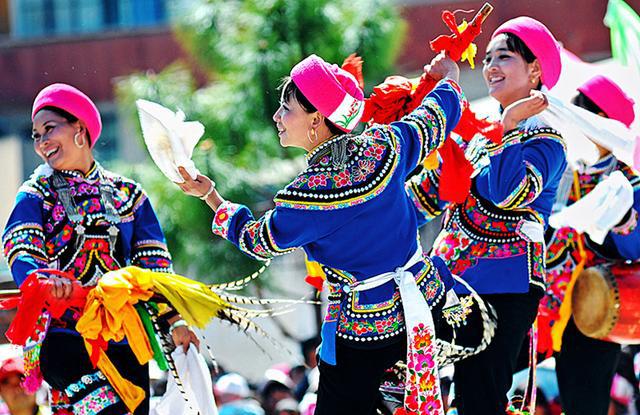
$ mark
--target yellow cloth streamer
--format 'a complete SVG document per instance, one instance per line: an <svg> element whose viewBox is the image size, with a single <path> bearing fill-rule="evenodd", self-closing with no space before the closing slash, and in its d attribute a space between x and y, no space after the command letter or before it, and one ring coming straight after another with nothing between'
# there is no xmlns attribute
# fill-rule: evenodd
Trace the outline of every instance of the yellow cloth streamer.
<svg viewBox="0 0 640 415"><path fill-rule="evenodd" d="M434 152L430 154L424 159L423 164L424 168L428 170L434 170L438 168L440 164L439 156L437 151L434 151Z"/></svg>
<svg viewBox="0 0 640 415"><path fill-rule="evenodd" d="M223 300L205 284L174 274L161 273L131 266L105 274L87 296L87 302L82 316L77 323L76 328L85 341L85 345L90 356L94 353L92 342L122 341L126 337L132 350L141 365L153 359L153 353L143 325L134 307L140 301L147 301L155 294L159 294L166 298L169 304L190 324L203 329L222 309L236 308ZM122 377L102 348L97 351L97 366L107 378L127 407L133 412L144 398L145 392L140 388Z"/></svg>
<svg viewBox="0 0 640 415"><path fill-rule="evenodd" d="M551 329L552 344L553 350L559 352L561 348L563 333L567 325L572 313L572 292L577 278L583 270L587 258L582 239L582 235L578 233L577 243L578 251L580 255L580 260L576 267L573 271L569 282L566 289L564 300L563 300L559 310L559 318L555 323ZM574 172L574 177L573 190L576 195L576 200L581 197L579 179L576 172Z"/></svg>
<svg viewBox="0 0 640 415"><path fill-rule="evenodd" d="M475 64L474 60L477 53L477 46L475 43L471 43L467 49L461 54L461 62L468 61L469 64L472 70L475 69ZM468 23L465 19L458 27L459 31L462 33L468 27Z"/></svg>

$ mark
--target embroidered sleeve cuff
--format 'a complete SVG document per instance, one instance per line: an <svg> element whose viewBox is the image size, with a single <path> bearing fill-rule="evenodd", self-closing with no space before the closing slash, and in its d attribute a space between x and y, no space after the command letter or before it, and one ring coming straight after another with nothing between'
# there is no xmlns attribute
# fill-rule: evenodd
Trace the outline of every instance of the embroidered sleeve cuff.
<svg viewBox="0 0 640 415"><path fill-rule="evenodd" d="M501 144L494 144L493 142L489 142L486 148L489 156L495 156L500 154L507 148L517 144L521 143L522 134L519 129L514 129L505 133L502 140Z"/></svg>
<svg viewBox="0 0 640 415"><path fill-rule="evenodd" d="M212 223L212 232L217 235L225 239L228 239L229 228L234 215L238 210L242 206L228 201L224 201L217 209Z"/></svg>
<svg viewBox="0 0 640 415"><path fill-rule="evenodd" d="M612 232L616 234L625 236L630 234L636 229L638 220L638 214L635 209L631 209L629 214L625 216L621 224L618 225L611 229Z"/></svg>
<svg viewBox="0 0 640 415"><path fill-rule="evenodd" d="M436 86L436 87L440 84L446 84L450 86L455 91L458 96L458 100L460 101L460 106L462 109L465 105L469 104L468 103L463 91L459 85L455 80L449 78L445 78L441 80L440 80Z"/></svg>

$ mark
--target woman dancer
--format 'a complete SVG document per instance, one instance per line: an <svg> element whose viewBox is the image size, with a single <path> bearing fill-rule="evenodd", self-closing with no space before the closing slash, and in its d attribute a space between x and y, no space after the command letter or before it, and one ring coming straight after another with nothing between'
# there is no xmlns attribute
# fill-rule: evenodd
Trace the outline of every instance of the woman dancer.
<svg viewBox="0 0 640 415"><path fill-rule="evenodd" d="M640 176L637 171L618 160L610 151L596 143L601 157L594 165L581 164L576 171L569 171L562 179L567 185L561 185L556 200L556 207L561 208L571 205L589 193L606 178L617 171L622 173L633 189L633 205L618 224L610 229L601 243L594 242L587 234L581 234L571 227L549 228L547 234L547 271L549 287L540 305L540 345L545 345L547 350L538 350L550 354L555 348L556 369L563 409L567 415L587 414L604 415L608 413L611 386L621 349L619 344L587 337L579 331L573 319L567 314L568 322L559 310L568 295L567 289L570 282L583 268L640 260L640 230L637 226L637 219L640 208ZM635 118L634 103L614 82L601 74L590 79L578 88L579 93L573 100L574 104L606 118L616 119L629 127Z"/></svg>
<svg viewBox="0 0 640 415"><path fill-rule="evenodd" d="M496 145L483 138L471 142L466 152L476 169L470 194L462 204L449 205L438 197L439 170L425 171L408 183L408 191L425 220L430 220L447 209L444 227L435 241L432 254L441 257L452 271L468 282L497 311L498 325L494 339L486 350L455 365L455 400L459 413L466 415L504 414L508 401L506 394L510 387L521 346L537 314L539 300L544 292L544 231L561 175L566 166L564 144L559 134L534 116L548 105L540 89L553 87L559 78L561 66L559 48L553 36L542 23L527 17L519 17L502 24L493 34L484 59L483 75L491 96L501 104L504 134L501 144ZM476 326L474 316L470 316L469 329L460 332L462 336L472 335ZM464 287L458 286L456 292L465 293Z"/></svg>
<svg viewBox="0 0 640 415"><path fill-rule="evenodd" d="M453 284L450 274L442 262L423 256L416 238L417 218L404 189L405 177L430 153L439 147L458 121L463 98L457 83L458 69L454 62L443 56L436 57L425 69L440 82L415 111L401 121L390 125L377 125L358 135L348 134L358 123L363 111L363 94L354 76L312 54L296 65L282 87L281 104L273 117L281 145L307 149L308 167L275 196L276 207L257 220L245 206L225 201L218 193L209 177L199 176L194 181L182 170L185 182L179 186L188 194L200 197L216 212L212 227L214 233L227 239L248 255L260 260L287 253L301 246L310 259L323 264L330 290L330 303L323 327L320 357L320 381L316 414L374 414L380 381L384 371L409 353L417 363L416 356L433 357L433 316L437 319L447 291ZM420 382L428 388L426 401L405 399L406 409L441 414L437 374L424 358L414 369L411 393L419 393ZM407 344L404 322L411 319L410 338Z"/></svg>
<svg viewBox="0 0 640 415"><path fill-rule="evenodd" d="M90 98L74 87L64 84L52 84L40 91L34 102L32 111L34 151L45 161L20 188L3 236L4 252L18 286L31 274L49 268L64 271L76 279L77 283L62 277L43 274L39 276L50 279L53 297L68 301L75 285L94 286L104 273L130 264L162 272L171 272L172 264L161 229L150 202L140 185L131 180L104 169L94 158L92 151L100 136L102 126L99 111ZM53 409L60 413L75 413L124 414L130 411L101 371L95 369L89 358L82 338L74 328L82 310L71 309L59 319L43 322L38 345L29 345L30 352L26 353L28 376L38 377L38 364L44 378L57 392L59 400ZM109 345L108 354L117 369L125 378L145 391L135 414L148 414L148 367L139 364L128 344L124 342ZM165 316L177 325L171 330L175 343L187 346L191 342L198 342L194 335L175 314Z"/></svg>

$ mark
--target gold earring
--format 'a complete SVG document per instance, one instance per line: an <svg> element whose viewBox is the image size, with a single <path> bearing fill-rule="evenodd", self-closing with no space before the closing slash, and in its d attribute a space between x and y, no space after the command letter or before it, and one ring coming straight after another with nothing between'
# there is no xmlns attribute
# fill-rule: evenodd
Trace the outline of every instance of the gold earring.
<svg viewBox="0 0 640 415"><path fill-rule="evenodd" d="M74 140L73 138L74 144L79 148L83 148L86 143L84 138L83 136L82 143L80 144L78 143L78 139L80 132L78 131L74 136Z"/></svg>
<svg viewBox="0 0 640 415"><path fill-rule="evenodd" d="M313 144L318 139L316 130L315 129L311 129L312 133L313 131L314 139L312 139L309 133L309 130L307 130L307 135L309 142Z"/></svg>

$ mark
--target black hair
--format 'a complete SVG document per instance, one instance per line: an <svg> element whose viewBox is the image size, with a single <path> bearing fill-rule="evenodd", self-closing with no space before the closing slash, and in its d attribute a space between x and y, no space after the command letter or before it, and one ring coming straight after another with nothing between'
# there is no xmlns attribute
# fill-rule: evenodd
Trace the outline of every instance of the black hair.
<svg viewBox="0 0 640 415"><path fill-rule="evenodd" d="M594 102L591 99L581 92L580 92L572 99L571 103L577 106L585 109L593 113L598 114L604 114L608 118L603 110Z"/></svg>
<svg viewBox="0 0 640 415"><path fill-rule="evenodd" d="M526 63L530 63L534 62L537 58L533 53L530 48L526 45L522 39L517 36L513 34L508 32L504 32L506 39L506 45L508 50L519 55L524 59ZM540 90L543 84L540 79L535 89Z"/></svg>
<svg viewBox="0 0 640 415"><path fill-rule="evenodd" d="M37 111L39 112L43 110L51 111L64 118L70 123L74 123L78 121L78 118L73 115L65 110L62 109L57 107L51 106L46 106Z"/></svg>
<svg viewBox="0 0 640 415"><path fill-rule="evenodd" d="M303 94L297 86L292 80L291 77L287 76L283 80L279 88L282 90L282 100L287 101L292 98L298 102L307 113L313 113L318 111L315 107ZM333 135L341 135L346 133L339 128L326 117L324 119L325 123Z"/></svg>
<svg viewBox="0 0 640 415"><path fill-rule="evenodd" d="M42 108L37 112L44 110L50 111L64 118L67 122L72 123L79 121L77 117L65 110L54 106L46 106ZM88 130L85 128L86 136L90 144L91 142L91 138Z"/></svg>

